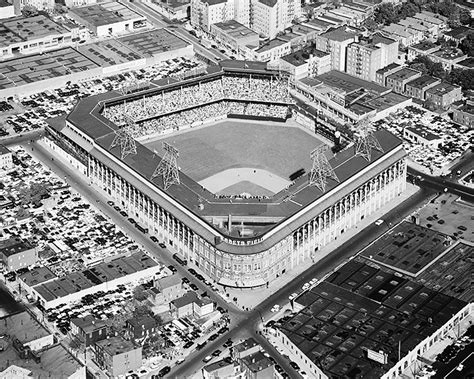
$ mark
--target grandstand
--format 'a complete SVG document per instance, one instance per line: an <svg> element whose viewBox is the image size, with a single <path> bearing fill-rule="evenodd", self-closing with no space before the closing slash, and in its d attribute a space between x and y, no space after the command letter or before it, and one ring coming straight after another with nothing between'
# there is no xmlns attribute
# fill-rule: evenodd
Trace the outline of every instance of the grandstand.
<svg viewBox="0 0 474 379"><path fill-rule="evenodd" d="M234 61L231 68L223 64L202 76L123 96L115 92L90 97L80 101L63 123L52 124L47 130L49 138L67 153L74 165L89 176L91 183L104 191L168 246L169 250L195 264L211 278L226 286L251 287L264 285L306 260L311 259L316 251L403 192L406 172L405 153L399 139L383 129L374 133L382 148L373 151L369 160L357 153L352 145L334 156L329 150L320 149L317 158L326 164L317 169L310 151L323 143L314 133L309 135L288 118L294 110L288 82L277 72L257 64L236 66ZM159 147L164 140L172 147L176 141L176 163L167 163ZM190 162L209 159L217 162L209 172L198 175ZM202 181L223 174L232 176L228 186L220 189ZM277 169L279 160L284 154L295 161L285 169ZM239 155L230 144L247 144L248 150ZM242 136L251 132L260 143L250 144ZM309 180L310 172L324 186L315 185ZM295 172L307 172L292 181L288 177ZM228 133L229 128L242 128L240 132ZM210 140L209 127L213 128L214 143ZM123 146L127 146L128 154L123 154ZM218 153L211 152L211 147L218 148Z"/></svg>

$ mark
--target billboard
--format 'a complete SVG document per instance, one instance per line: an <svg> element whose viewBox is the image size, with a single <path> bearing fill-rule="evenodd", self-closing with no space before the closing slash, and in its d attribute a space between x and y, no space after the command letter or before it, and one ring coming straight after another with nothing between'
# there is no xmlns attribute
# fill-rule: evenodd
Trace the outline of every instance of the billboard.
<svg viewBox="0 0 474 379"><path fill-rule="evenodd" d="M368 358L374 361L378 362L382 364L386 364L387 362L387 354L382 351L378 352L375 351L370 349L367 349L367 354Z"/></svg>

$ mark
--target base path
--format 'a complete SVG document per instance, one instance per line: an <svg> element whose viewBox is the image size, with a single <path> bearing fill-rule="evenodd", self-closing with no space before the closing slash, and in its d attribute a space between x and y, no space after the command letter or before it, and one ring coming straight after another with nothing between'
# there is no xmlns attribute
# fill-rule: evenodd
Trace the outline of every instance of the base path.
<svg viewBox="0 0 474 379"><path fill-rule="evenodd" d="M266 196L275 194L291 184L289 180L284 179L264 169L250 168L233 168L222 171L199 182L198 183L213 193L227 195L238 195L246 193L252 196ZM249 182L255 184L255 186L238 186L242 182ZM234 190L242 191L236 194Z"/></svg>

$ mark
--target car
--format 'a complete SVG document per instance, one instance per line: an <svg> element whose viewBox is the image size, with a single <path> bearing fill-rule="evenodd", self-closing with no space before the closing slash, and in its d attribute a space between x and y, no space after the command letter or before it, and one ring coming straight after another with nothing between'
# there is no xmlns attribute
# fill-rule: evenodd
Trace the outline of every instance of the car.
<svg viewBox="0 0 474 379"><path fill-rule="evenodd" d="M462 226L458 226L457 228L462 231L467 231L467 228L465 226L461 225Z"/></svg>
<svg viewBox="0 0 474 379"><path fill-rule="evenodd" d="M186 342L183 346L184 349L187 349L191 347L194 343L193 341L188 341L190 342Z"/></svg>
<svg viewBox="0 0 474 379"><path fill-rule="evenodd" d="M120 211L120 215L122 215L124 217L128 217L128 214L124 211Z"/></svg>
<svg viewBox="0 0 474 379"><path fill-rule="evenodd" d="M196 275L197 274L195 270L193 268L189 268L188 270L192 275Z"/></svg>
<svg viewBox="0 0 474 379"><path fill-rule="evenodd" d="M122 211L120 210L122 209L118 206L114 206L113 208L118 212Z"/></svg>
<svg viewBox="0 0 474 379"><path fill-rule="evenodd" d="M190 283L190 281L187 277L183 277L182 280L183 283L188 284Z"/></svg>
<svg viewBox="0 0 474 379"><path fill-rule="evenodd" d="M229 339L223 344L223 348L224 347L226 348L231 346L233 345L233 341L230 339Z"/></svg>
<svg viewBox="0 0 474 379"><path fill-rule="evenodd" d="M305 291L309 289L311 285L310 283L306 283L302 286L302 290Z"/></svg>
<svg viewBox="0 0 474 379"><path fill-rule="evenodd" d="M375 224L377 226L381 226L379 225L383 224L384 220L380 219L376 221Z"/></svg>
<svg viewBox="0 0 474 379"><path fill-rule="evenodd" d="M198 350L200 350L206 346L207 342L205 341L203 341L203 342L197 345L196 348Z"/></svg>
<svg viewBox="0 0 474 379"><path fill-rule="evenodd" d="M292 293L289 297L289 299L290 301L297 297L298 296L297 293Z"/></svg>
<svg viewBox="0 0 474 379"><path fill-rule="evenodd" d="M136 222L133 218L128 218L128 221L133 224L137 223Z"/></svg>
<svg viewBox="0 0 474 379"><path fill-rule="evenodd" d="M171 371L171 367L170 366L166 366L164 367L158 372L158 376L161 377L163 377Z"/></svg>
<svg viewBox="0 0 474 379"><path fill-rule="evenodd" d="M168 268L172 273L176 273L177 271L177 270L173 265L169 265Z"/></svg>
<svg viewBox="0 0 474 379"><path fill-rule="evenodd" d="M199 289L196 284L192 283L191 282L190 287L193 291L198 291Z"/></svg>
<svg viewBox="0 0 474 379"><path fill-rule="evenodd" d="M158 243L159 242L157 238L154 236L150 236L151 241L156 242L154 243Z"/></svg>
<svg viewBox="0 0 474 379"><path fill-rule="evenodd" d="M112 201L107 201L107 204L111 206L114 206L114 202Z"/></svg>
<svg viewBox="0 0 474 379"><path fill-rule="evenodd" d="M212 354L214 357L218 357L221 353L223 351L219 350L215 350Z"/></svg>
<svg viewBox="0 0 474 379"><path fill-rule="evenodd" d="M205 363L207 363L213 359L213 356L209 355L210 356L206 356L202 361Z"/></svg>
<svg viewBox="0 0 474 379"><path fill-rule="evenodd" d="M182 363L186 360L182 358L180 359L179 359L175 362L177 366L178 365L182 364Z"/></svg>
<svg viewBox="0 0 474 379"><path fill-rule="evenodd" d="M278 312L280 309L280 305L278 304L276 304L272 307L271 312Z"/></svg>
<svg viewBox="0 0 474 379"><path fill-rule="evenodd" d="M213 341L219 337L220 336L216 333L212 335L208 338L210 341Z"/></svg>
<svg viewBox="0 0 474 379"><path fill-rule="evenodd" d="M291 363L289 363L292 368L298 371L300 370L300 368L295 362L291 361L289 362Z"/></svg>
<svg viewBox="0 0 474 379"><path fill-rule="evenodd" d="M159 243L159 246L164 249L166 248L166 245L163 243Z"/></svg>
<svg viewBox="0 0 474 379"><path fill-rule="evenodd" d="M318 279L316 278L314 278L310 280L310 284L313 285L317 283L318 281Z"/></svg>

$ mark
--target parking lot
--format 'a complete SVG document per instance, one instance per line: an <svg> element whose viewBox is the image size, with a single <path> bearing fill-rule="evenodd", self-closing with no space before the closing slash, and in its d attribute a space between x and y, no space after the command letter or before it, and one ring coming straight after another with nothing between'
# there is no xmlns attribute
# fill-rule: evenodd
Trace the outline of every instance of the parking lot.
<svg viewBox="0 0 474 379"><path fill-rule="evenodd" d="M123 88L141 83L151 82L166 77L179 77L188 72L202 68L204 64L196 59L174 58L156 65L138 70L99 79L70 84L68 86L24 97L15 101L0 102L0 124L4 124L0 128L0 137L19 134L41 128L46 126L45 119L65 114L70 111L79 99L89 96ZM13 115L12 108L18 109Z"/></svg>
<svg viewBox="0 0 474 379"><path fill-rule="evenodd" d="M431 113L415 106L409 106L404 109L400 110L384 119L374 122L374 126L383 127L387 129L404 140L404 147L412 161L420 168L429 173L436 175L447 173L452 162L461 156L463 152L469 148L474 142L474 131L464 126L455 123L447 119ZM413 126L419 126L425 130L440 136L443 142L439 148L435 148L416 143L413 143L403 138L403 129Z"/></svg>

